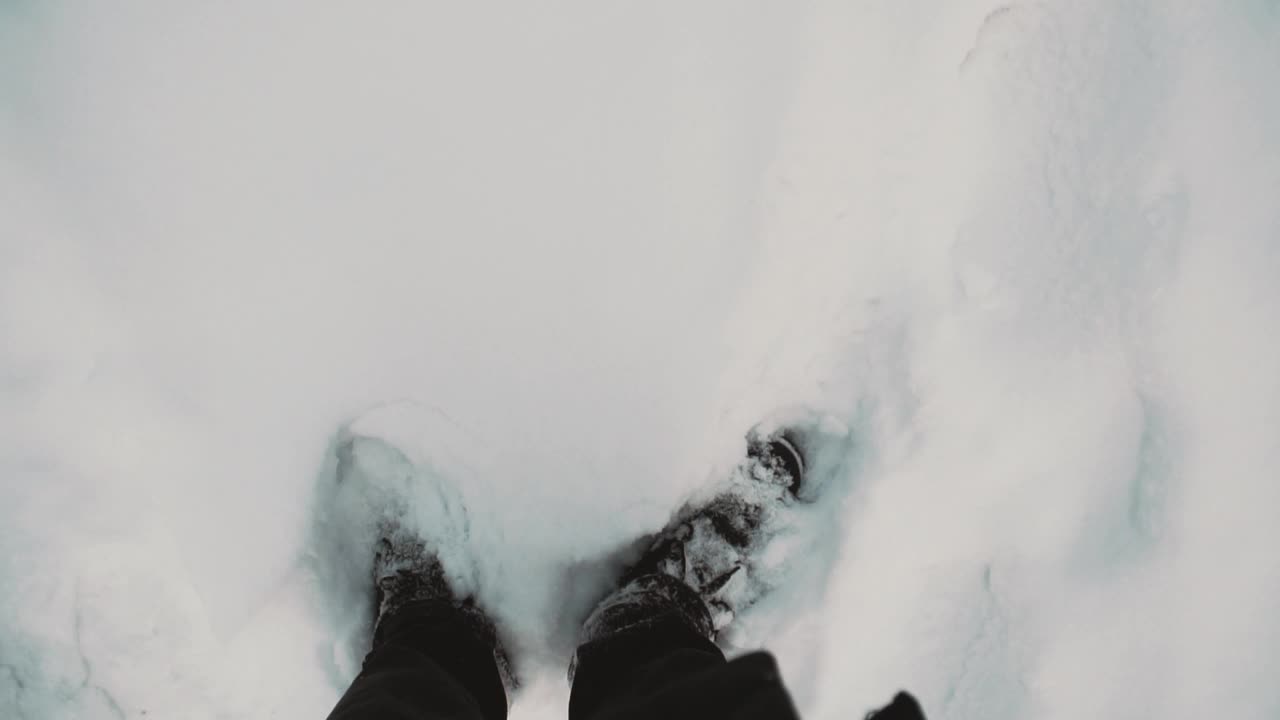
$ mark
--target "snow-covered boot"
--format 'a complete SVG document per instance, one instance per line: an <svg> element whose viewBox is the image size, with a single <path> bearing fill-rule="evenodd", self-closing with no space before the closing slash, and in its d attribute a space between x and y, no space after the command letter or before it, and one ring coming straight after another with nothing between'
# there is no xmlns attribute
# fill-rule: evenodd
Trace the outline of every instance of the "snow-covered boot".
<svg viewBox="0 0 1280 720"><path fill-rule="evenodd" d="M375 644L383 621L412 604L433 604L452 612L457 621L492 647L504 685L509 693L518 686L508 657L492 620L475 602L473 597L459 597L450 584L438 554L429 550L424 540L395 523L384 521L374 558L374 584L376 596Z"/></svg>
<svg viewBox="0 0 1280 720"><path fill-rule="evenodd" d="M686 625L711 641L741 612L770 589L770 581L760 573L761 551L771 538L794 521L787 509L801 503L806 463L799 436L786 428L767 433L749 432L746 457L725 479L685 504L659 534L645 539L640 559L623 572L618 589L602 601L585 621L579 641L583 643L652 623L655 617L676 613Z"/></svg>

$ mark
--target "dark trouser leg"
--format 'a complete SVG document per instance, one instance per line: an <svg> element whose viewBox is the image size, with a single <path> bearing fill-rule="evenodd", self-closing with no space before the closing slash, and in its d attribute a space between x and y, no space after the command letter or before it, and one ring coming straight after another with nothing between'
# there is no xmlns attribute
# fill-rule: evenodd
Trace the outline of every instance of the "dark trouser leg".
<svg viewBox="0 0 1280 720"><path fill-rule="evenodd" d="M445 601L412 602L380 621L371 650L364 662L362 671L329 716L329 720L501 720L507 715L507 700L491 642L477 635L458 609Z"/></svg>
<svg viewBox="0 0 1280 720"><path fill-rule="evenodd" d="M569 711L569 720L599 720L618 718L797 718L796 713L771 655L763 652L747 655L728 663L717 646L693 629L677 615L668 615L583 644L578 651Z"/></svg>

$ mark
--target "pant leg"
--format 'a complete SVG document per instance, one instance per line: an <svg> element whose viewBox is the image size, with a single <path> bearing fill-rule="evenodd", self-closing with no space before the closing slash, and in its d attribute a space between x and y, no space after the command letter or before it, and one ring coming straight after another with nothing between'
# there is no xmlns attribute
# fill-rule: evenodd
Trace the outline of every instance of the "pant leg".
<svg viewBox="0 0 1280 720"><path fill-rule="evenodd" d="M622 720L626 718L676 718L681 717L749 719L754 718L786 719L798 717L771 655L765 652L753 653L728 662L718 647L676 616L665 616L641 627L636 627L585 643L578 649L569 710L569 720Z"/></svg>
<svg viewBox="0 0 1280 720"><path fill-rule="evenodd" d="M452 604L436 601L413 602L380 622L362 670L329 716L329 720L503 720L507 713L507 697L490 642L477 635Z"/></svg>

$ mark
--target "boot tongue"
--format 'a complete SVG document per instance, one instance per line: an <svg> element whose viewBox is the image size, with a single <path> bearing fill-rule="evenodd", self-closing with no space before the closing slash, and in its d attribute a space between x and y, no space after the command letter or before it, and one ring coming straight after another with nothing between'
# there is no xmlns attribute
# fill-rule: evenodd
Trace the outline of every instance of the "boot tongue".
<svg viewBox="0 0 1280 720"><path fill-rule="evenodd" d="M738 538L726 537L712 516L704 516L691 522L691 533L684 546L685 564L683 580L704 595L715 593L743 564L741 543L735 542Z"/></svg>
<svg viewBox="0 0 1280 720"><path fill-rule="evenodd" d="M393 613L410 602L425 600L457 601L451 589L439 557L427 549L424 542L396 528L386 528L377 548L374 564L375 584L379 617Z"/></svg>
<svg viewBox="0 0 1280 720"><path fill-rule="evenodd" d="M379 616L391 615L409 603L426 600L434 600L457 603L439 562L433 557L428 560L413 566L406 566L386 571L377 578L376 587L378 592Z"/></svg>

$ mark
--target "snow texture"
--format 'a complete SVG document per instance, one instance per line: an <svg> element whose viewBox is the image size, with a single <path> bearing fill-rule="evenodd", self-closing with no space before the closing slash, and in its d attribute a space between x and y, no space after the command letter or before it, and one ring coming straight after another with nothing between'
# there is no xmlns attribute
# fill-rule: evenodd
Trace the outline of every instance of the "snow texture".
<svg viewBox="0 0 1280 720"><path fill-rule="evenodd" d="M362 600L338 581L367 560L336 548L350 524L319 511L335 433L373 409L438 413L464 436L454 457L381 456L389 467L451 476L468 532L478 557L469 571L506 630L526 682L512 718L563 717L571 639L612 569L602 558L662 525L685 497L738 462L744 430L779 407L813 406L842 420L855 440L840 465L848 493L814 563L792 563L788 594L758 604L746 636L772 649L808 718L854 718L907 686L933 718L1273 718L1280 714L1280 522L1280 281L1280 7L1273 1L1122 0L623 3L590 2L367 6L284 1L76 3L0 3L0 716L6 718L323 718L352 676Z"/></svg>

